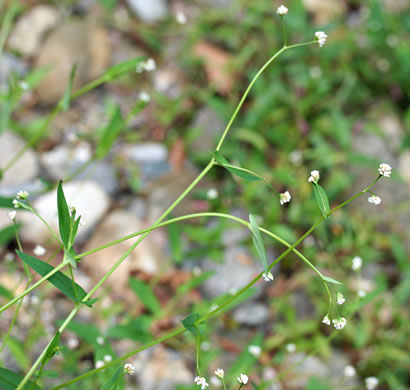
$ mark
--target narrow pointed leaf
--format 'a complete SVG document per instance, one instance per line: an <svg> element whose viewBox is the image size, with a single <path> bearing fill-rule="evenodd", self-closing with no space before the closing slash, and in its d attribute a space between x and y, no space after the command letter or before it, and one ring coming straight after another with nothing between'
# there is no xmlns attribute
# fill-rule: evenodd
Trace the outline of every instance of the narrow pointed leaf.
<svg viewBox="0 0 410 390"><path fill-rule="evenodd" d="M139 298L146 308L150 310L154 314L159 313L161 309L160 303L150 287L146 284L135 278L129 279L129 284L132 289Z"/></svg>
<svg viewBox="0 0 410 390"><path fill-rule="evenodd" d="M75 282L76 289L74 292L73 281L62 272L58 271L47 280L73 301L80 302L90 307L95 303L97 299L93 299L89 300L83 302L82 300L86 293L82 287ZM54 269L52 266L34 257L22 252L17 251L18 256L30 267L42 276L46 275ZM76 299L76 292L78 297Z"/></svg>
<svg viewBox="0 0 410 390"><path fill-rule="evenodd" d="M62 111L67 111L69 107L71 102L72 88L75 75L77 66L73 65L70 75L69 82L66 89L61 101Z"/></svg>
<svg viewBox="0 0 410 390"><path fill-rule="evenodd" d="M4 368L0 368L0 390L15 390L24 378L24 376ZM32 381L29 381L24 385L23 390L42 390L38 385L33 383Z"/></svg>
<svg viewBox="0 0 410 390"><path fill-rule="evenodd" d="M70 215L68 205L64 193L62 186L62 181L60 181L58 186L57 193L57 203L58 211L59 229L61 238L64 245L66 249L69 249L70 229Z"/></svg>
<svg viewBox="0 0 410 390"><path fill-rule="evenodd" d="M256 219L251 213L249 216L249 222L250 220L249 226L250 230L251 230L253 242L255 246L262 263L264 270L265 273L268 273L267 255L261 235L259 229Z"/></svg>
<svg viewBox="0 0 410 390"><path fill-rule="evenodd" d="M112 146L118 135L124 127L124 122L122 118L120 108L117 106L114 111L109 123L102 131L101 137L96 150L96 158L100 159L106 156L110 150Z"/></svg>
<svg viewBox="0 0 410 390"><path fill-rule="evenodd" d="M14 208L13 201L14 198L10 198L2 197L0 195L0 208Z"/></svg>
<svg viewBox="0 0 410 390"><path fill-rule="evenodd" d="M326 215L330 210L330 208L328 198L325 191L319 184L315 183L314 182L313 187L314 193L316 200L317 203L322 213L322 214L325 218L329 218L330 217Z"/></svg>
<svg viewBox="0 0 410 390"><path fill-rule="evenodd" d="M115 372L103 385L100 390L113 390L117 389L118 384L120 380L123 377L124 369L121 365Z"/></svg>
<svg viewBox="0 0 410 390"><path fill-rule="evenodd" d="M135 71L137 64L138 64L146 59L143 57L137 57L132 59L131 59L116 65L115 65L109 69L105 72L102 78L106 81L114 80L115 79L121 76L130 71Z"/></svg>
<svg viewBox="0 0 410 390"><path fill-rule="evenodd" d="M329 277L322 275L321 274L321 278L326 281L330 283L335 284L342 285L342 283L330 277Z"/></svg>
<svg viewBox="0 0 410 390"><path fill-rule="evenodd" d="M52 359L53 356L57 353L60 342L60 332L58 331L55 335L47 349L45 355L43 359L44 365L47 364L48 361Z"/></svg>

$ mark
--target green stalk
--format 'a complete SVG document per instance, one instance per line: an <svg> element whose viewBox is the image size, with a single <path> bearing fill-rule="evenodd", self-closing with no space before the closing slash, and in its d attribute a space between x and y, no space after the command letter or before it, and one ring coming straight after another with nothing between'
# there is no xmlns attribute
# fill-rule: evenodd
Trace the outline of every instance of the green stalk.
<svg viewBox="0 0 410 390"><path fill-rule="evenodd" d="M9 6L9 7L4 17L1 28L0 33L0 58L2 55L3 49L8 35L10 31L13 20L16 15L18 8L18 7L15 1L13 0Z"/></svg>

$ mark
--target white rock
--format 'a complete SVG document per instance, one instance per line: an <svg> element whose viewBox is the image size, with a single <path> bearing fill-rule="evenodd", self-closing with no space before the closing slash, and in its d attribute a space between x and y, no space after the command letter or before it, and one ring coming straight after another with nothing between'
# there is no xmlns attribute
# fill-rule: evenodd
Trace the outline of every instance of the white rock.
<svg viewBox="0 0 410 390"><path fill-rule="evenodd" d="M8 47L14 50L16 50L27 56L31 56L35 55L39 48L43 37L48 30L54 26L55 26L58 20L58 11L52 7L44 5L38 5L26 13L20 18L19 18L10 35L8 42Z"/></svg>
<svg viewBox="0 0 410 390"><path fill-rule="evenodd" d="M168 157L168 153L167 149L163 144L157 143L148 142L146 143L121 145L121 154L127 158L137 163L146 163L159 162L166 161Z"/></svg>
<svg viewBox="0 0 410 390"><path fill-rule="evenodd" d="M5 172L3 178L0 182L0 193L6 187L14 186L25 183L36 177L39 171L38 159L36 154L32 149L28 149L22 156L10 169ZM25 145L25 141L18 136L8 131L4 131L0 136L0 167L4 167Z"/></svg>
<svg viewBox="0 0 410 390"><path fill-rule="evenodd" d="M109 198L101 187L94 182L88 181L83 182L74 182L63 184L64 192L69 206L75 206L77 210L77 215L81 215L85 225L79 227L78 236L80 242L92 229L105 213L109 206ZM27 212L19 212L18 219L24 224L20 232L22 241L33 242L42 245L49 244L56 244L55 240L50 239L51 235L45 226L34 214ZM36 210L47 222L54 231L58 234L57 200L56 189L39 197L33 202L33 206Z"/></svg>
<svg viewBox="0 0 410 390"><path fill-rule="evenodd" d="M167 4L166 0L127 0L128 3L133 12L144 21L150 23L155 22L164 18L167 16L168 10Z"/></svg>

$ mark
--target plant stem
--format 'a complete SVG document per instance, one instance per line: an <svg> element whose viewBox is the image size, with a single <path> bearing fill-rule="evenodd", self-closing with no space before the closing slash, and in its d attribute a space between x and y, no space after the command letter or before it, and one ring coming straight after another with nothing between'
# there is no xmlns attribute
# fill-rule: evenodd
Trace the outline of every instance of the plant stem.
<svg viewBox="0 0 410 390"><path fill-rule="evenodd" d="M9 7L5 15L3 20L2 25L0 32L0 58L1 58L4 46L5 43L11 27L12 23L18 9L16 2L13 0L9 6Z"/></svg>

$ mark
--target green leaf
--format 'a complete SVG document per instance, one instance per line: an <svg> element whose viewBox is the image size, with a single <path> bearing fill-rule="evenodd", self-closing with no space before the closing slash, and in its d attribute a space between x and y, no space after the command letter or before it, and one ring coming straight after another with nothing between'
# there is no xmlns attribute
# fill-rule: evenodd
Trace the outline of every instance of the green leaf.
<svg viewBox="0 0 410 390"><path fill-rule="evenodd" d="M67 111L70 105L71 101L72 88L75 75L77 66L78 65L74 64L71 71L68 85L62 98L60 103L63 111Z"/></svg>
<svg viewBox="0 0 410 390"><path fill-rule="evenodd" d="M14 359L15 360L22 371L26 371L30 366L30 361L25 350L24 346L21 341L13 337L9 337L7 341L7 346L10 352Z"/></svg>
<svg viewBox="0 0 410 390"><path fill-rule="evenodd" d="M183 260L183 249L181 239L181 234L179 226L177 223L173 223L169 225L168 226L168 235L171 253L172 260L177 264L181 264Z"/></svg>
<svg viewBox="0 0 410 390"><path fill-rule="evenodd" d="M200 335L202 333L203 327L205 324L195 325L196 321L201 317L198 313L191 313L191 314L181 321L186 330L195 335L197 335L198 331L199 331Z"/></svg>
<svg viewBox="0 0 410 390"><path fill-rule="evenodd" d="M12 299L14 298L13 294L7 289L4 287L0 285L0 296L2 296L6 298L11 300Z"/></svg>
<svg viewBox="0 0 410 390"><path fill-rule="evenodd" d="M116 106L113 114L108 124L102 131L101 137L96 150L96 158L101 159L107 155L121 130L124 128L124 122L122 118L120 108Z"/></svg>
<svg viewBox="0 0 410 390"><path fill-rule="evenodd" d="M52 359L57 352L59 348L60 340L60 332L58 331L55 335L47 349L43 359L44 366L50 359Z"/></svg>
<svg viewBox="0 0 410 390"><path fill-rule="evenodd" d="M115 79L123 75L128 72L136 69L137 64L138 64L144 61L146 59L143 57L137 57L132 59L131 59L122 63L118 64L114 66L109 69L104 73L103 78L106 81L110 81Z"/></svg>
<svg viewBox="0 0 410 390"><path fill-rule="evenodd" d="M151 342L153 338L149 330L152 323L152 316L144 315L139 315L138 317L132 320L128 323L124 325L118 325L109 329L107 332L107 335L113 338L124 339L129 339L143 343Z"/></svg>
<svg viewBox="0 0 410 390"><path fill-rule="evenodd" d="M178 286L176 291L178 295L186 294L188 292L193 289L197 287L205 281L215 273L214 271L206 271L195 277L183 284L179 286Z"/></svg>
<svg viewBox="0 0 410 390"><path fill-rule="evenodd" d="M78 335L81 339L92 345L98 345L97 340L97 338L101 336L101 333L98 327L92 324L87 324L74 320L68 324L67 329Z"/></svg>
<svg viewBox="0 0 410 390"><path fill-rule="evenodd" d="M52 276L47 280L51 283L57 288L65 295L74 301L82 303L90 307L95 303L97 299L93 299L82 302L82 298L87 294L81 286L74 282L76 290L74 291L73 283L72 279L71 279L61 272L59 271ZM42 276L46 275L54 269L52 266L34 257L20 251L16 251L18 255L25 263ZM76 291L78 299L76 298L75 291Z"/></svg>
<svg viewBox="0 0 410 390"><path fill-rule="evenodd" d="M330 277L325 276L321 274L322 281L323 280L324 280L328 282L334 284L340 285L344 284Z"/></svg>
<svg viewBox="0 0 410 390"><path fill-rule="evenodd" d="M159 302L157 298L150 287L146 284L139 280L134 278L129 278L129 284L132 289L139 298L146 308L148 308L152 313L156 314L161 311L161 307Z"/></svg>
<svg viewBox="0 0 410 390"><path fill-rule="evenodd" d="M15 390L24 378L24 376L4 368L0 368L0 390ZM29 381L24 385L23 390L42 390L38 385L33 383L32 381Z"/></svg>
<svg viewBox="0 0 410 390"><path fill-rule="evenodd" d="M113 390L117 389L117 387L118 383L123 376L124 374L124 369L121 365L115 372L103 385L100 390Z"/></svg>
<svg viewBox="0 0 410 390"><path fill-rule="evenodd" d="M268 273L267 255L261 235L259 229L256 219L251 213L249 216L249 222L250 220L249 226L250 230L251 230L253 242L255 246L262 263L264 270L265 273Z"/></svg>
<svg viewBox="0 0 410 390"><path fill-rule="evenodd" d="M330 208L328 198L325 191L319 184L315 183L313 183L313 188L316 200L317 203L322 213L322 214L325 218L329 218L331 216L327 216L327 214L330 210Z"/></svg>
<svg viewBox="0 0 410 390"><path fill-rule="evenodd" d="M14 223L13 225L5 227L4 229L0 230L0 246L7 244L10 240L11 241L14 237L15 239L16 229L18 230L19 229L21 225L19 224L18 223L15 227Z"/></svg>
<svg viewBox="0 0 410 390"><path fill-rule="evenodd" d="M70 214L62 186L62 181L60 181L58 186L57 193L57 203L58 211L59 229L61 238L64 245L67 250L71 249L69 248L70 233Z"/></svg>
<svg viewBox="0 0 410 390"><path fill-rule="evenodd" d="M41 377L56 378L60 375L59 374L57 371L52 370L48 370L40 372L36 372L37 377Z"/></svg>
<svg viewBox="0 0 410 390"><path fill-rule="evenodd" d="M13 201L14 198L12 198L0 197L0 208L14 208Z"/></svg>
<svg viewBox="0 0 410 390"><path fill-rule="evenodd" d="M307 385L306 390L331 390L331 389L327 384L322 382L318 379L315 377L311 377Z"/></svg>
<svg viewBox="0 0 410 390"><path fill-rule="evenodd" d="M243 168L233 166L223 157L219 151L213 151L212 155L218 163L218 164L222 166L233 174L245 180L250 181L259 181L264 179L262 178L253 172L250 171Z"/></svg>

